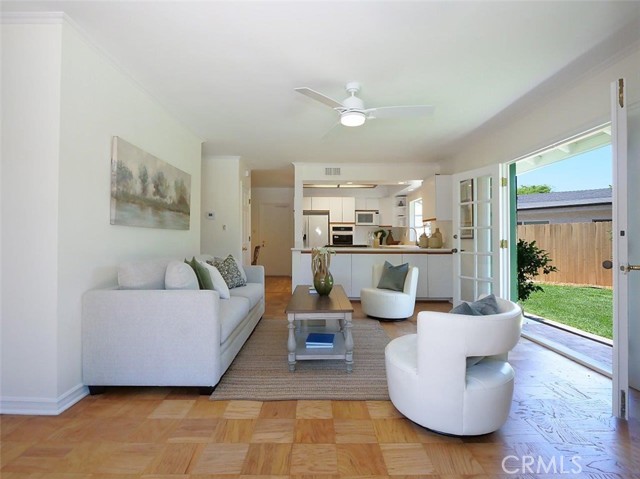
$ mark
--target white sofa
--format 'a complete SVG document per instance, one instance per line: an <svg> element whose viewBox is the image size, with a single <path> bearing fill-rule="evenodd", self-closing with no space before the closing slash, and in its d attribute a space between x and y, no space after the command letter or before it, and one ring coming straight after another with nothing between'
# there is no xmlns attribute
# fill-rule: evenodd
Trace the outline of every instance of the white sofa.
<svg viewBox="0 0 640 479"><path fill-rule="evenodd" d="M185 289L165 289L165 272L169 263L176 258L144 261L126 267L135 271L137 289L114 288L88 291L83 295L82 316L82 353L83 381L92 394L101 392L105 386L198 386L204 393L212 390L230 365L261 318L265 309L264 286L264 268L260 266L244 266L247 282L246 286L230 289L230 299L220 299L219 293L213 290ZM204 260L212 257L200 256Z"/></svg>

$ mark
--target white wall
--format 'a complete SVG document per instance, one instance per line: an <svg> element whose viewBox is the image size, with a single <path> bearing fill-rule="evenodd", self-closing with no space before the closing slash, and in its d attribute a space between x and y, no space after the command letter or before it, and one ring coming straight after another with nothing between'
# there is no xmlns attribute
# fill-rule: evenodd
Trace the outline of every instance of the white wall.
<svg viewBox="0 0 640 479"><path fill-rule="evenodd" d="M184 256L200 253L200 140L180 124L131 79L84 39L71 25L65 22L54 25L3 25L2 79L3 83L3 232L12 231L2 246L3 278L12 277L12 283L3 282L3 304L2 412L33 412L55 414L82 397L80 328L81 296L86 290L116 283L116 264L127 259L158 256ZM110 225L110 146L112 136L119 136L192 175L190 231L150 229ZM5 95L12 100L5 104Z"/></svg>
<svg viewBox="0 0 640 479"><path fill-rule="evenodd" d="M202 212L203 218L209 212L215 212L215 219L202 219L201 248L202 253L223 257L232 254L238 258L242 258L242 191L241 182L250 182L250 178L244 175L244 165L240 157L234 156L216 156L203 159L202 164Z"/></svg>
<svg viewBox="0 0 640 479"><path fill-rule="evenodd" d="M461 141L464 146L457 155L440 163L442 173L457 173L493 164L508 162L528 155L534 152L608 122L611 118L609 97L610 83L621 77L626 77L629 82L640 82L640 48L636 48L614 62L593 71L589 75L578 78L566 88L554 91L517 116L510 116L501 122L492 122L493 128ZM629 103L640 101L640 92L629 89Z"/></svg>
<svg viewBox="0 0 640 479"><path fill-rule="evenodd" d="M440 163L444 173L456 173L492 164L508 162L514 160L603 124L611 120L610 103L610 84L619 78L625 78L627 87L627 102L631 110L637 111L640 100L640 46L635 42L627 51L600 68L596 68L566 87L552 92L527 111L516 117L511 116L473 141L466 141L463 150L448 161ZM640 298L635 294L630 299L630 384L636 388L640 388L640 329ZM635 156L630 154L629 178L637 181L640 174L638 164L637 146L640 141L640 130L636 121L629 130L630 146L635 145ZM640 226L632 205L638 205L638 188L629 188L630 222L630 238L640 238ZM630 259L640 262L639 252L631 253L634 247L638 250L637 242L630 241ZM638 284L637 275L630 275L631 286Z"/></svg>
<svg viewBox="0 0 640 479"><path fill-rule="evenodd" d="M44 400L58 397L57 374L58 247L58 191L60 112L61 42L62 24L36 26L2 25L2 217L2 343L1 347L2 361L0 398L33 398Z"/></svg>

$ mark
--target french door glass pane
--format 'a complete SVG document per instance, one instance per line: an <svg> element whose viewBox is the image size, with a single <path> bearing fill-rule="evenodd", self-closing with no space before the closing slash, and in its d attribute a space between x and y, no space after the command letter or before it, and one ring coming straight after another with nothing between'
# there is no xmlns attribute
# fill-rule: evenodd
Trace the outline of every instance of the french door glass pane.
<svg viewBox="0 0 640 479"><path fill-rule="evenodd" d="M462 252L460 253L461 269L461 275L470 278L475 277L475 255Z"/></svg>

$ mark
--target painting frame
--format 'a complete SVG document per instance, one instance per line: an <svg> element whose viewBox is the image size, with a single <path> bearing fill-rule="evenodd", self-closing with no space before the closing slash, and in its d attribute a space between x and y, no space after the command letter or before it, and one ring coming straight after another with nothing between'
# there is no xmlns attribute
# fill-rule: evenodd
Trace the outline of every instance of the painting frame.
<svg viewBox="0 0 640 479"><path fill-rule="evenodd" d="M124 226L179 230L190 230L191 175L133 145L120 137L114 136L112 140L111 163L111 183L110 224Z"/></svg>

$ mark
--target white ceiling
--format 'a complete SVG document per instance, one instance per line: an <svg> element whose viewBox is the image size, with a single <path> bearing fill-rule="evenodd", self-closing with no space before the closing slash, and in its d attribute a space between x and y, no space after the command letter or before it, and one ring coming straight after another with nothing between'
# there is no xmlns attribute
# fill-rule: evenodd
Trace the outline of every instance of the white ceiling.
<svg viewBox="0 0 640 479"><path fill-rule="evenodd" d="M572 62L591 68L586 54L630 22L639 22L640 2L500 2L334 1L330 2L110 1L1 2L3 11L63 11L98 45L183 123L204 140L204 155L238 155L253 169L287 168L293 162L418 162L443 160L456 151L459 141L543 83L548 83ZM294 91L294 87L307 86L339 100L347 96L343 85L352 79L362 83L361 97L366 107L430 103L437 109L431 119L373 120L358 128L335 126L338 115L329 108Z"/></svg>

